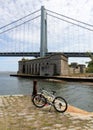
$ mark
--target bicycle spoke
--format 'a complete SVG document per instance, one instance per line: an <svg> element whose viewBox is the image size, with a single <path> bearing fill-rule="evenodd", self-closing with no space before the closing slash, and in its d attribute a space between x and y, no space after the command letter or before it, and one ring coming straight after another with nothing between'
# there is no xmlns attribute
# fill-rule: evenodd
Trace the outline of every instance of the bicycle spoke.
<svg viewBox="0 0 93 130"><path fill-rule="evenodd" d="M44 96L40 94L38 94L34 96L32 100L32 101L35 106L40 108L45 106L46 102L46 100Z"/></svg>
<svg viewBox="0 0 93 130"><path fill-rule="evenodd" d="M67 108L67 102L65 101L66 100L61 97L56 97L53 102L54 102L54 108L59 112L65 112Z"/></svg>

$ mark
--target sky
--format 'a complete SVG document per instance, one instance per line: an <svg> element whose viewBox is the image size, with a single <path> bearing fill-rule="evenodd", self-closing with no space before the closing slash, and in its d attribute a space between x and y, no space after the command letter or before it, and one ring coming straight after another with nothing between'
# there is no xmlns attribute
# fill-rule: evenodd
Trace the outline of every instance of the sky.
<svg viewBox="0 0 93 130"><path fill-rule="evenodd" d="M1 27L9 23L27 15L30 13L35 11L41 8L41 6L45 6L45 8L64 15L72 17L72 18L80 20L93 25L93 0L0 0L0 27ZM0 57L0 71L17 71L18 69L18 61L21 60L22 57ZM73 61L77 61L77 59L79 63L86 63L84 62L89 61L89 59L81 58L77 58L75 59L70 59ZM16 38L18 38L17 36Z"/></svg>

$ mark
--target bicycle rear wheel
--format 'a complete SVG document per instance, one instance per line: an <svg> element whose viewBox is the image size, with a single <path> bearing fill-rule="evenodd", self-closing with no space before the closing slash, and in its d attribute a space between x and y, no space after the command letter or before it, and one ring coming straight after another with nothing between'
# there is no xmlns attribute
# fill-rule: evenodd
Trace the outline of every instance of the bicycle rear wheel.
<svg viewBox="0 0 93 130"><path fill-rule="evenodd" d="M53 101L55 110L61 113L65 112L66 111L68 106L66 100L63 98L59 96L55 97L55 99Z"/></svg>
<svg viewBox="0 0 93 130"><path fill-rule="evenodd" d="M41 94L36 94L32 99L33 104L37 107L40 108L44 107L46 104L46 98Z"/></svg>

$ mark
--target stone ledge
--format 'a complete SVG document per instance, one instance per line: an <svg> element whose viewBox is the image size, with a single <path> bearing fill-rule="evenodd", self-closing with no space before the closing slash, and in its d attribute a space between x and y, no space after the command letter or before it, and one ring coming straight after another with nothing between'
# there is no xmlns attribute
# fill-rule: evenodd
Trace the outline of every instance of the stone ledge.
<svg viewBox="0 0 93 130"><path fill-rule="evenodd" d="M93 115L93 112L89 112L79 108L72 106L73 105L68 105L67 111L65 112L71 113L85 115ZM0 97L0 107L2 104L2 98L7 98L12 97L16 98L14 97L18 98L23 97L23 99L25 95L2 95ZM29 95L27 95L25 96L29 97ZM7 105L5 104L4 104L5 106Z"/></svg>
<svg viewBox="0 0 93 130"><path fill-rule="evenodd" d="M41 109L34 106L31 101L31 95L9 95L11 96L6 95L4 96L0 96L0 130L21 130L40 130L47 129L45 130L53 129L62 130L60 129L69 130L78 130L76 129L83 130L93 130L93 115L91 112L87 112L69 105L68 108L68 109L64 114L56 112L53 108L50 113L49 111L49 107L47 106Z"/></svg>
<svg viewBox="0 0 93 130"><path fill-rule="evenodd" d="M67 111L67 112L72 113L74 113L84 115L93 115L93 112L89 112L78 108L73 106L69 105Z"/></svg>

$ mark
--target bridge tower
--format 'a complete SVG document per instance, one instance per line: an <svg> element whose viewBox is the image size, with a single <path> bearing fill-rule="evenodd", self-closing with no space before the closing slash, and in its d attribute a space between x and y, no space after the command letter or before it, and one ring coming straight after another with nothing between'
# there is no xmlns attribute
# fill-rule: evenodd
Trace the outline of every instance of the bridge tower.
<svg viewBox="0 0 93 130"><path fill-rule="evenodd" d="M44 6L41 6L41 35L40 48L40 57L44 57L48 50L47 49L47 14L45 9Z"/></svg>

